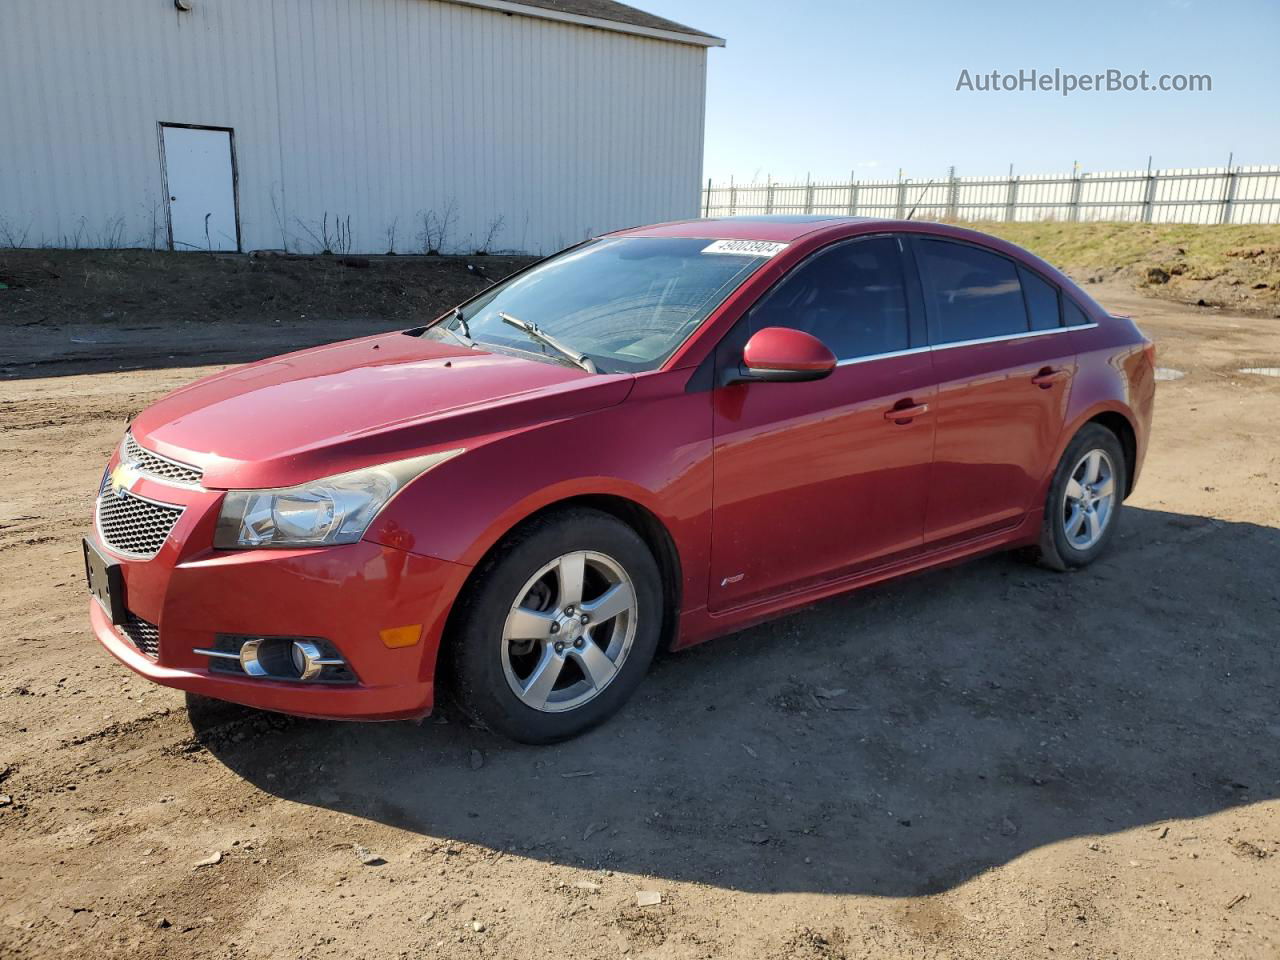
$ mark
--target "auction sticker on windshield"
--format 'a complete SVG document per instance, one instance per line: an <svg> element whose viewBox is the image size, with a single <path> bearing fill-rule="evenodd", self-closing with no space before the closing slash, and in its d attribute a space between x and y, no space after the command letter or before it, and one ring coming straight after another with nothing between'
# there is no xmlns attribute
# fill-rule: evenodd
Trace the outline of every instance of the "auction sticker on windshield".
<svg viewBox="0 0 1280 960"><path fill-rule="evenodd" d="M700 251L704 254L734 254L738 255L771 257L786 249L789 244L777 242L750 240L717 240Z"/></svg>

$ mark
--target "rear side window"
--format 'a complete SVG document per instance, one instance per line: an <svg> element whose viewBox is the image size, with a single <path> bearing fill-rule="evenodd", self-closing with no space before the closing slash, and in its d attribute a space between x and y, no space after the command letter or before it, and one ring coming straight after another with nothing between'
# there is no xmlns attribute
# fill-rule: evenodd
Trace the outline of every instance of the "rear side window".
<svg viewBox="0 0 1280 960"><path fill-rule="evenodd" d="M1094 322L1069 297L1063 296L1063 312L1065 321L1067 326L1079 326L1088 324Z"/></svg>
<svg viewBox="0 0 1280 960"><path fill-rule="evenodd" d="M1061 326L1057 288L1029 270L1019 267L1018 271L1024 292L1031 330L1043 330L1057 328Z"/></svg>
<svg viewBox="0 0 1280 960"><path fill-rule="evenodd" d="M820 339L840 360L856 358L907 349L909 342L908 312L901 253L897 238L875 237L838 244L806 260L783 279L750 314L750 331L775 326L802 330Z"/></svg>
<svg viewBox="0 0 1280 960"><path fill-rule="evenodd" d="M939 240L925 239L918 243L917 249L925 296L931 307L932 337L934 343L949 343L1009 335L1028 331L1028 319L1017 270L1012 261L996 254L968 245Z"/></svg>

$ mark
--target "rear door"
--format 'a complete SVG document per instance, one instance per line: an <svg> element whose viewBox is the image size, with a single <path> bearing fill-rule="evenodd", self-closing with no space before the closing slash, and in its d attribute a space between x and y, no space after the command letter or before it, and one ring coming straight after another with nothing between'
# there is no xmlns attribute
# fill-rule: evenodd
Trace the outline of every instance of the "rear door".
<svg viewBox="0 0 1280 960"><path fill-rule="evenodd" d="M920 271L938 388L933 482L923 529L926 547L988 534L1018 523L1029 509L1062 431L1076 360L1069 330L1062 325L1059 290L1047 280L997 252L973 244L938 238L916 237L913 244Z"/></svg>
<svg viewBox="0 0 1280 960"><path fill-rule="evenodd" d="M919 550L933 444L933 376L916 287L907 282L902 241L893 235L844 240L812 255L773 287L717 349L717 366L737 365L750 334L773 325L803 330L823 340L840 362L828 379L800 383L756 382L717 387L714 392L714 502L710 610L723 610L824 581ZM889 417L893 408L920 407L914 416Z"/></svg>

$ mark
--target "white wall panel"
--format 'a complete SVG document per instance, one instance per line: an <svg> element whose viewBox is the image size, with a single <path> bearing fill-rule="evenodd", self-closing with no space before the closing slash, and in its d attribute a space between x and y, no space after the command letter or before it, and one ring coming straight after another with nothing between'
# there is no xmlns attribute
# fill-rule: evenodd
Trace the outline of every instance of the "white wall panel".
<svg viewBox="0 0 1280 960"><path fill-rule="evenodd" d="M706 55L704 48L491 11L438 0L196 0L192 13L178 13L170 0L6 0L0 54L0 223L11 234L26 232L28 245L165 245L158 124L162 122L232 127L235 135L244 248L313 249L325 221L350 220L353 251L384 253L393 220L400 253L418 249L424 213L454 211L448 250L475 249L496 217L505 221L494 247L547 252L589 234L638 223L696 215L701 174Z"/></svg>

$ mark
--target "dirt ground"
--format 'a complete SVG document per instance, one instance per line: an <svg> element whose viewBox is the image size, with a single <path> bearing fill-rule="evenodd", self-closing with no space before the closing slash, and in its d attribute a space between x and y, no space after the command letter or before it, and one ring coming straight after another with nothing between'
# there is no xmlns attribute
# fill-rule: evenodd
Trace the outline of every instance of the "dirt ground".
<svg viewBox="0 0 1280 960"><path fill-rule="evenodd" d="M1280 381L1236 370L1280 365L1280 323L1152 301L1105 283L1091 288L1111 309L1134 313L1158 343L1160 363L1186 375L1160 385L1152 451L1112 553L1087 571L1061 576L1000 555L852 595L660 661L634 701L606 727L561 747L522 748L473 729L449 713L422 724L351 725L295 720L197 700L143 681L110 658L89 636L80 547L101 466L132 412L218 363L408 322L393 311L265 325L184 320L140 303L112 322L27 305L21 324L6 325L0 401L0 957L151 958L863 958L1276 958L1280 947ZM637 892L657 892L660 904L638 907Z"/></svg>
<svg viewBox="0 0 1280 960"><path fill-rule="evenodd" d="M370 257L183 255L134 250L0 250L0 379L236 362L383 330L407 327L431 318L533 260L526 257Z"/></svg>

